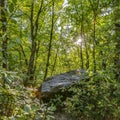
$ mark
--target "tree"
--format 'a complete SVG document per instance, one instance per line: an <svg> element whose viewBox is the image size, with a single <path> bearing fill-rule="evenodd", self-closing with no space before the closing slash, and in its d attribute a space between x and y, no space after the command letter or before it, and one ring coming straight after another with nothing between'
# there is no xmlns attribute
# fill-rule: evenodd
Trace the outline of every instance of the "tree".
<svg viewBox="0 0 120 120"><path fill-rule="evenodd" d="M54 16L55 18L54 13L54 1L52 1L52 8L51 15L52 13L51 18L51 25L50 38L48 52L47 59L45 72L44 79L45 80L47 76L48 72L49 64L50 64L51 50L53 37L53 31L55 22L54 21Z"/></svg>
<svg viewBox="0 0 120 120"><path fill-rule="evenodd" d="M114 19L115 31L115 35L114 39L115 43L115 57L114 61L115 65L115 71L116 79L119 80L120 80L120 40L119 42L120 38L120 0L116 1L114 1L114 7L113 5L114 13Z"/></svg>
<svg viewBox="0 0 120 120"><path fill-rule="evenodd" d="M2 42L2 59L3 57L2 61L2 65L3 69L8 70L8 55L7 51L8 53L7 48L8 44L7 29L7 19L6 15L7 11L6 6L6 0L0 0L0 21L1 27L0 25L1 28L0 35Z"/></svg>
<svg viewBox="0 0 120 120"><path fill-rule="evenodd" d="M35 57L37 50L37 45L38 47L36 40L36 38L38 30L38 23L39 17L42 11L43 4L43 0L41 0L40 6L38 11L37 14L35 21L35 24L34 22L34 18L33 20L34 16L34 6L35 2L34 4L35 1L33 0L31 4L30 22L31 34L31 54L29 60L28 69L27 74L28 76L25 82L25 85L27 85L29 80L32 82L33 79L34 81L34 75L36 67L35 66Z"/></svg>

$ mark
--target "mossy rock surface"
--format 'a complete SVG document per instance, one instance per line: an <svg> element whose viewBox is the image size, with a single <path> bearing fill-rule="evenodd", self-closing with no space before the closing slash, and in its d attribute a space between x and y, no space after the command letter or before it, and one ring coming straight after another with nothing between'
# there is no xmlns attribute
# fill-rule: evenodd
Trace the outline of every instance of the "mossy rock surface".
<svg viewBox="0 0 120 120"><path fill-rule="evenodd" d="M46 81L42 83L41 90L42 95L44 98L48 98L50 96L59 92L60 90L61 92L61 89L69 86L72 85L77 82L84 79L88 76L85 71L84 69L79 69L81 70L75 70L64 73L62 73L58 75L56 75L46 79Z"/></svg>

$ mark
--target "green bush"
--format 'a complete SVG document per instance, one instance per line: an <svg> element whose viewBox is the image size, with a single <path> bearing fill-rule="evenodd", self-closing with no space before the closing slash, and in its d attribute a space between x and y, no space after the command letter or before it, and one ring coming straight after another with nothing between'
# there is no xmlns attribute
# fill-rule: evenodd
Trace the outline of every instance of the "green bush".
<svg viewBox="0 0 120 120"><path fill-rule="evenodd" d="M50 120L53 116L54 107L53 106L49 106L46 104L42 103L42 101L41 101L35 97L34 96L34 95L32 96L33 89L29 88L25 88L23 85L22 80L18 79L21 78L15 74L16 73L2 71L1 73L4 73L1 76L4 76L5 79L3 80L3 77L1 77L2 80L6 82L0 82L0 120Z"/></svg>
<svg viewBox="0 0 120 120"><path fill-rule="evenodd" d="M73 86L69 88L69 90L67 91L71 92L72 96L73 97L68 97L64 103L66 106L66 111L70 113L74 116L81 120L81 119L88 120L116 120L120 119L120 115L119 117L120 111L120 83L119 83L115 80L111 80L108 76L107 78L107 74L101 73L103 74L99 74L94 77L90 79L86 82L85 80L81 81Z"/></svg>

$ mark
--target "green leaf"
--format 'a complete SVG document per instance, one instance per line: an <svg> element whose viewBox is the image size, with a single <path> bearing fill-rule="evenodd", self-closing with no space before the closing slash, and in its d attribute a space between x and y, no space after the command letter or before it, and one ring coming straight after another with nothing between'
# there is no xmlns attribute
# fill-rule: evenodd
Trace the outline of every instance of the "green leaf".
<svg viewBox="0 0 120 120"><path fill-rule="evenodd" d="M13 117L8 118L11 120L16 120L15 117L11 116Z"/></svg>
<svg viewBox="0 0 120 120"><path fill-rule="evenodd" d="M12 0L12 1L15 5L17 2L17 0Z"/></svg>
<svg viewBox="0 0 120 120"><path fill-rule="evenodd" d="M11 22L15 24L17 24L17 21L15 19L11 19Z"/></svg>
<svg viewBox="0 0 120 120"><path fill-rule="evenodd" d="M12 12L14 11L14 4L12 2L9 6L9 11Z"/></svg>
<svg viewBox="0 0 120 120"><path fill-rule="evenodd" d="M13 95L16 95L17 93L18 92L14 89L9 89L9 93Z"/></svg>
<svg viewBox="0 0 120 120"><path fill-rule="evenodd" d="M2 22L0 20L0 29L2 26Z"/></svg>
<svg viewBox="0 0 120 120"><path fill-rule="evenodd" d="M21 44L21 40L18 38L17 37L16 42L19 44Z"/></svg>
<svg viewBox="0 0 120 120"><path fill-rule="evenodd" d="M31 111L31 106L27 104L24 106L24 110L27 114L28 113Z"/></svg>

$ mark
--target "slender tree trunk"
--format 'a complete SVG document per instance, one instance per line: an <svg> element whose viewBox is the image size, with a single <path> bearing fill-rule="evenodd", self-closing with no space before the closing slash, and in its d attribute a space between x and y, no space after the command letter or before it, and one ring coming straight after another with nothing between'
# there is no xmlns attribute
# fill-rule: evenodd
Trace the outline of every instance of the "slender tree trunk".
<svg viewBox="0 0 120 120"><path fill-rule="evenodd" d="M21 49L20 51L21 53L21 57L23 54L24 57L25 65L28 66L28 61L26 55L26 54L23 47L21 43L19 45ZM21 21L20 34L20 38L22 39L23 38L22 31L23 30L22 26L23 22ZM21 19L22 21L22 18ZM22 66L21 65L21 67L22 67Z"/></svg>
<svg viewBox="0 0 120 120"><path fill-rule="evenodd" d="M84 37L85 47L86 59L86 65L85 63L86 69L89 69L89 58L88 49L87 42L85 36L84 34Z"/></svg>
<svg viewBox="0 0 120 120"><path fill-rule="evenodd" d="M26 67L28 65L28 61L23 47L20 43L21 53L23 54Z"/></svg>
<svg viewBox="0 0 120 120"><path fill-rule="evenodd" d="M80 55L81 65L81 69L85 68L84 67L84 63L83 60L84 62L83 57L83 45L81 41L80 46Z"/></svg>
<svg viewBox="0 0 120 120"><path fill-rule="evenodd" d="M81 21L81 25L80 28L81 26L80 35L81 39L83 39L83 26L84 22L83 24L84 19L83 6L82 1L81 1L82 15L81 17L79 14L78 8L79 9L77 6L79 6L75 3L77 2L75 0L74 3L77 15L78 18L75 19L77 20L78 19L80 21ZM83 69L84 68L84 64L83 53L83 41L81 41L79 45L80 50L79 48L80 52L79 54L80 60L80 68ZM75 23L77 24L78 21Z"/></svg>
<svg viewBox="0 0 120 120"><path fill-rule="evenodd" d="M76 2L74 0L75 8L76 8L76 11L80 21L80 17L82 20L81 20L81 37L84 40L81 42L81 45L80 45L80 62L81 62L81 66L79 67L84 68L84 58L83 58L83 50L82 50L82 47L83 47L83 42L84 42L85 48L87 50L85 52L86 52L86 63L85 66L86 66L86 69L89 69L89 54L88 54L87 43L85 39L85 35L84 35L84 8L83 8L83 3L82 3L82 0L81 0L81 10L82 10L82 16L80 16L78 10ZM81 17L82 17L82 18Z"/></svg>
<svg viewBox="0 0 120 120"><path fill-rule="evenodd" d="M92 19L94 20L93 23L93 71L95 74L96 70L96 21L98 9L99 4L99 0L96 1L88 0L92 9L94 18Z"/></svg>
<svg viewBox="0 0 120 120"><path fill-rule="evenodd" d="M31 49L31 53L29 61L28 68L27 77L28 77L26 81L25 80L26 83L24 84L28 84L28 79L31 83L33 81L30 81L34 79L33 75L34 77L34 62L36 47L36 45L34 37L34 23L33 19L34 11L34 0L33 0L31 6L31 13L30 20L31 34L31 45L32 43Z"/></svg>
<svg viewBox="0 0 120 120"><path fill-rule="evenodd" d="M80 55L81 65L81 69L85 68L84 67L83 52L83 13L82 11L82 15L81 28L81 40L82 38L80 45Z"/></svg>
<svg viewBox="0 0 120 120"><path fill-rule="evenodd" d="M81 37L83 41L81 41L81 43L80 47L81 45L80 49L81 53L80 51L81 55L81 68L83 69L84 68L84 64L83 53L83 48L84 36L83 37L84 31L84 18L83 5L81 0L82 15L81 22Z"/></svg>
<svg viewBox="0 0 120 120"><path fill-rule="evenodd" d="M41 4L36 17L35 22L34 24L34 0L33 0L31 5L31 9L30 22L31 37L31 55L30 56L28 65L27 78L24 84L26 87L27 84L31 84L32 85L34 80L34 76L36 67L35 62L35 58L37 50L37 44L35 40L37 35L38 29L38 24L40 13L42 12L43 0L41 0Z"/></svg>
<svg viewBox="0 0 120 120"><path fill-rule="evenodd" d="M96 26L95 22L96 20L96 16L94 14L94 24L93 28L94 26L93 35L93 67L94 65L93 70L95 74L96 71Z"/></svg>
<svg viewBox="0 0 120 120"><path fill-rule="evenodd" d="M116 0L115 2L114 0L114 14L115 28L115 37L114 37L116 45L115 52L115 57L114 61L115 67L115 71L116 79L119 80L120 80L120 0Z"/></svg>
<svg viewBox="0 0 120 120"><path fill-rule="evenodd" d="M7 26L6 11L5 4L5 0L0 0L0 20L2 24L0 36L1 37L3 41L2 42L2 55L3 59L2 66L5 70L8 70L8 60L7 56L8 58L7 49L8 40L7 35Z"/></svg>
<svg viewBox="0 0 120 120"><path fill-rule="evenodd" d="M102 65L101 65L103 70L106 70L106 66L107 66L105 58L104 59L104 54L102 50L101 50L99 54L102 58Z"/></svg>
<svg viewBox="0 0 120 120"><path fill-rule="evenodd" d="M52 76L56 66L57 59L58 55L59 48L58 46L56 53L54 60L54 63L52 68L51 75Z"/></svg>
<svg viewBox="0 0 120 120"><path fill-rule="evenodd" d="M48 70L50 62L51 51L52 43L53 35L54 21L54 1L52 1L52 18L51 25L50 38L49 46L48 51L47 59L45 72L44 79L45 80L47 76L48 72Z"/></svg>

